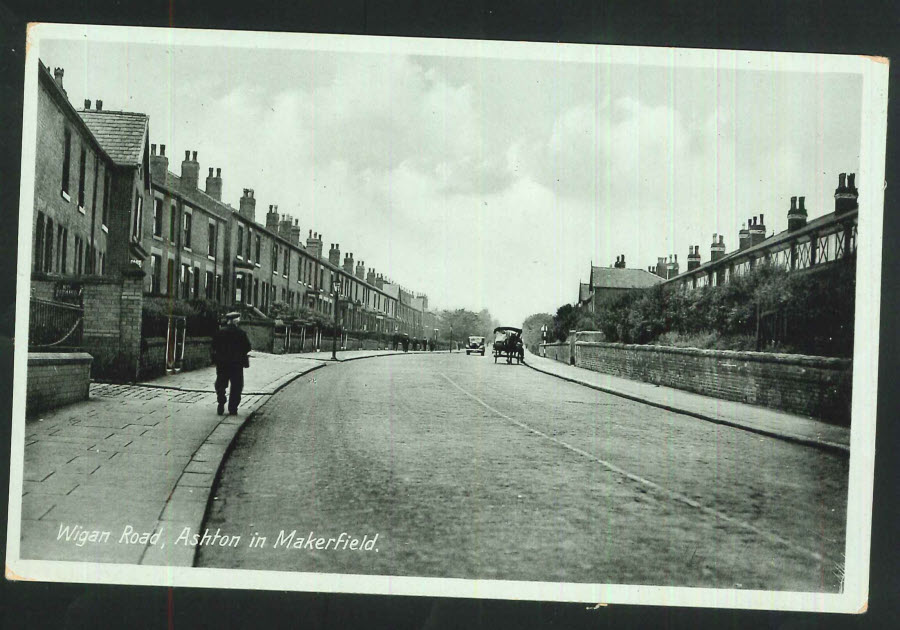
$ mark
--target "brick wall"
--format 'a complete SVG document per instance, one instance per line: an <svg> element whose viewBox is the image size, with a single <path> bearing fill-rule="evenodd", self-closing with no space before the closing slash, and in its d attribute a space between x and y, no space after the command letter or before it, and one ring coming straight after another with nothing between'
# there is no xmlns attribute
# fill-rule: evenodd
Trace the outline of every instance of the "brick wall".
<svg viewBox="0 0 900 630"><path fill-rule="evenodd" d="M84 320L83 348L93 356L92 377L124 381L134 381L139 375L140 359L142 308L142 271L128 272L122 276L91 276L82 278L83 290Z"/></svg>
<svg viewBox="0 0 900 630"><path fill-rule="evenodd" d="M146 338L142 344L142 350L140 364L140 378L149 378L164 375L166 367L166 339L162 337ZM210 357L211 337L200 337L192 338L188 337L186 341L181 367L182 371L187 371L202 368L211 365Z"/></svg>
<svg viewBox="0 0 900 630"><path fill-rule="evenodd" d="M45 410L87 399L89 395L90 376L92 357L86 353L29 353L26 389L26 414L30 416Z"/></svg>
<svg viewBox="0 0 900 630"><path fill-rule="evenodd" d="M705 350L644 345L633 345L578 341L576 345L576 366L622 377L676 388L714 397L768 407L824 419L849 425L852 381L852 361L844 359L765 353Z"/></svg>

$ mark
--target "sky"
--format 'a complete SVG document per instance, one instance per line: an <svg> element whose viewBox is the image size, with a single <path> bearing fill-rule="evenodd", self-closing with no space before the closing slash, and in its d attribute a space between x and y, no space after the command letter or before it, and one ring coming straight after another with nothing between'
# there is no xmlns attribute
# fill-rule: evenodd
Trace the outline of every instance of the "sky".
<svg viewBox="0 0 900 630"><path fill-rule="evenodd" d="M518 325L529 315L576 301L579 281L587 281L591 265L610 266L624 253L628 268L646 268L662 256L676 254L684 271L689 247L697 244L706 262L713 233L724 234L727 251L736 248L741 223L763 213L768 234L786 229L790 196L805 196L810 220L833 210L833 192L840 172L857 172L860 152L861 76L852 74L755 70L619 64L545 60L457 57L432 55L267 49L45 40L39 46L43 64L65 69L64 84L71 102L80 109L84 99L103 99L104 109L136 111L150 115L150 142L166 145L170 170L178 174L185 150L198 151L202 187L208 167L222 168L223 201L237 207L243 188L255 189L259 223L271 203L323 237L326 249L332 243L407 288L428 294L431 308L487 309L504 325Z"/></svg>

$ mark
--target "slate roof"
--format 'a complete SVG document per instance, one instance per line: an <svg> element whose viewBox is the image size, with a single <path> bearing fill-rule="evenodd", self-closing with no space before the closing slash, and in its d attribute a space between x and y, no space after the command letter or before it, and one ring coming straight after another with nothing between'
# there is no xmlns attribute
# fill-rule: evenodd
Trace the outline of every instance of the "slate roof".
<svg viewBox="0 0 900 630"><path fill-rule="evenodd" d="M601 267L592 266L590 283L593 288L608 288L623 289L644 288L653 286L663 281L663 278L642 269L629 269Z"/></svg>
<svg viewBox="0 0 900 630"><path fill-rule="evenodd" d="M144 145L149 123L149 118L146 114L130 112L99 110L77 110L80 116L105 151L117 165L132 166L141 164L143 157Z"/></svg>

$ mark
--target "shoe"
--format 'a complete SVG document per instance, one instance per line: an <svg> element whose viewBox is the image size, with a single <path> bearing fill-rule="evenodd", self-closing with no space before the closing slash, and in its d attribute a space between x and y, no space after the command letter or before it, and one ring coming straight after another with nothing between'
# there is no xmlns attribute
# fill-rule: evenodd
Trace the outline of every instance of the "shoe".
<svg viewBox="0 0 900 630"><path fill-rule="evenodd" d="M217 406L217 415L221 416L224 415L224 404L220 403Z"/></svg>
<svg viewBox="0 0 900 630"><path fill-rule="evenodd" d="M233 410L229 409L228 414L233 416L236 415L237 415L237 410Z"/></svg>

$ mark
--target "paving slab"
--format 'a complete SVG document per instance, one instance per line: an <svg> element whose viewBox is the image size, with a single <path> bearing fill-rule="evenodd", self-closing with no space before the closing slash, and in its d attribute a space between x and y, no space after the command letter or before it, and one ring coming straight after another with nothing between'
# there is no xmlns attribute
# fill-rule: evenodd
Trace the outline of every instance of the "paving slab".
<svg viewBox="0 0 900 630"><path fill-rule="evenodd" d="M535 355L529 352L526 356L526 365L538 371L609 393L694 417L704 420L741 428L766 435L849 455L851 429L809 417L797 415L769 408L709 397L686 391L639 381L635 381L570 365Z"/></svg>
<svg viewBox="0 0 900 630"><path fill-rule="evenodd" d="M199 530L216 472L230 444L242 424L281 387L309 371L325 366L323 361L305 357L251 353L251 368L245 371L245 393L237 416L217 416L213 367L136 384L92 383L89 400L43 413L40 417L26 420L22 499L21 558L105 562L163 564L189 566L194 558L194 546L176 539L185 528ZM105 543L79 542L74 537L59 539L61 528L78 526L83 531L107 531L114 540ZM161 533L157 542L118 543L123 531Z"/></svg>

